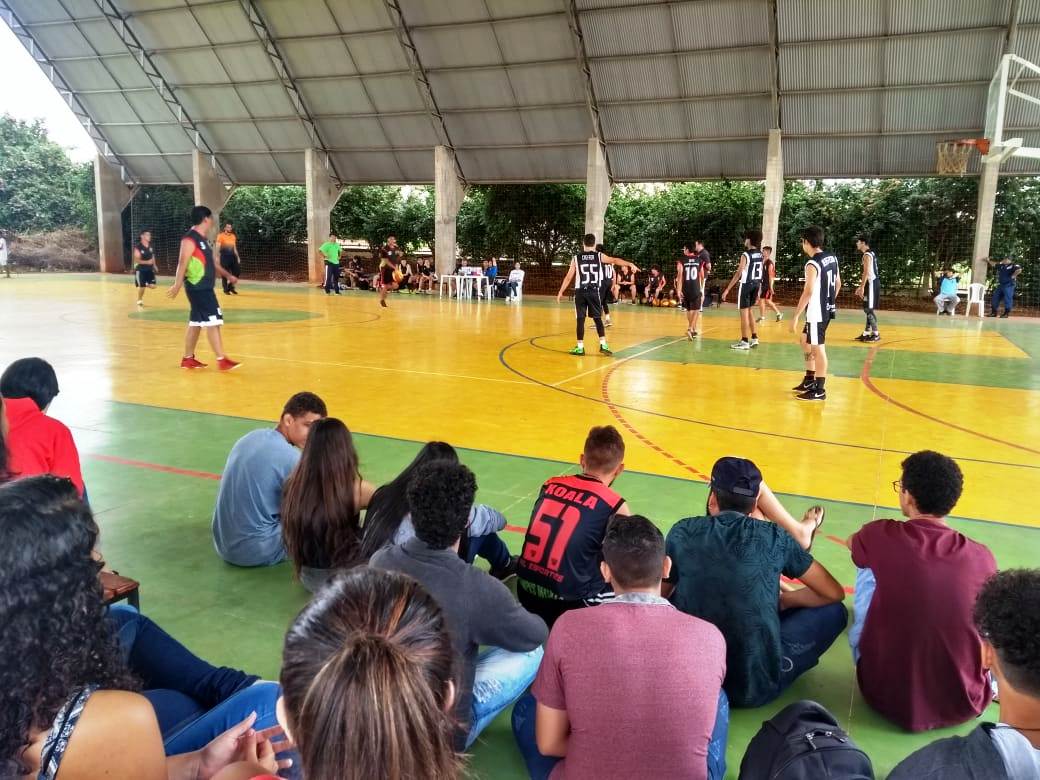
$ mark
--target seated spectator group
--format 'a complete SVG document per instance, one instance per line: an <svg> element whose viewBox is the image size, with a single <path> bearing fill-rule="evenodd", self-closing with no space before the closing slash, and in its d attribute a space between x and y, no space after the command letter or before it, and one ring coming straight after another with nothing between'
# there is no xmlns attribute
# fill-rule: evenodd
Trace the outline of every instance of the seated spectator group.
<svg viewBox="0 0 1040 780"><path fill-rule="evenodd" d="M653 517L654 506L631 506L613 486L625 468L625 441L613 426L591 428L575 470L546 480L536 492L519 556L501 538L506 516L477 500L477 478L449 443L429 441L398 476L378 488L363 478L352 433L313 392L292 395L274 426L249 432L230 448L211 520L217 556L234 567L264 567L286 562L313 597L287 629L278 682L206 662L133 607L106 603L99 575L107 570L72 434L46 412L59 387L53 367L37 357L12 362L0 377L0 620L0 776L71 780L101 777L259 779L461 778L467 774L466 755L492 720L509 710L518 754L531 778L685 778L723 780L731 709L766 707L815 667L847 628L862 700L896 727L915 732L969 723L999 694L1000 721L978 724L968 736L939 740L908 756L889 776L898 780L1040 777L1040 569L998 570L992 553L947 523L965 487L959 466L948 456L927 450L907 456L893 485L904 519L870 521L847 540L856 575L850 626L844 586L811 554L826 513L820 505L792 515L751 460L727 455L713 463L705 506L680 519ZM749 746L739 777L753 780L804 759L829 777L873 777L869 759L819 704L798 701L775 716ZM810 722L821 724L807 739L779 739Z"/></svg>

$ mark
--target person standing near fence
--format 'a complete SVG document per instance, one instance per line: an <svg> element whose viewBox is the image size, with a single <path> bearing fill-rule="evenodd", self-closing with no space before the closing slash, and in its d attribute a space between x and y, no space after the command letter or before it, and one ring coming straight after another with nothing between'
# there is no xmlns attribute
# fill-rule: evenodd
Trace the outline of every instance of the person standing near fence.
<svg viewBox="0 0 1040 780"><path fill-rule="evenodd" d="M156 274L157 266L151 242L151 231L143 230L139 236L139 241L134 245L133 252L135 286L137 290L137 307L143 307L143 300L146 289L154 289L156 285Z"/></svg>
<svg viewBox="0 0 1040 780"><path fill-rule="evenodd" d="M5 274L6 278L10 278L10 270L8 262L8 244L6 231L0 230L0 270Z"/></svg>
<svg viewBox="0 0 1040 780"><path fill-rule="evenodd" d="M855 340L863 342L875 342L880 341L877 319L875 309L879 301L880 287L877 256L871 249L869 240L864 236L860 236L856 241L857 250L862 254L862 272L861 281L855 292L856 296L862 299L866 320L865 330Z"/></svg>
<svg viewBox="0 0 1040 780"><path fill-rule="evenodd" d="M760 315L756 322L763 322L765 318L766 307L767 303L773 310L777 323L783 319L783 314L773 301L775 290L775 263L772 258L772 247L765 245L762 249L763 261L763 274L759 299Z"/></svg>
<svg viewBox="0 0 1040 780"><path fill-rule="evenodd" d="M1022 271L1022 266L1012 261L1011 257L1005 256L999 263L987 258L986 262L990 266L996 266L998 275L998 284L992 299L990 317L997 317L1001 301L1004 305L1004 313L999 315L1002 319L1009 317L1013 307L1013 303L1018 277Z"/></svg>
<svg viewBox="0 0 1040 780"><path fill-rule="evenodd" d="M241 271L241 263L237 248L237 237L230 222L224 225L224 229L218 236L216 241L221 264L231 275L238 277ZM224 294L238 295L235 284L230 282L228 278L224 277L222 283Z"/></svg>
<svg viewBox="0 0 1040 780"><path fill-rule="evenodd" d="M324 291L327 296L333 292L337 295L341 295L339 286L340 258L341 248L335 233L330 233L328 240L320 246L318 251L324 259L325 267Z"/></svg>

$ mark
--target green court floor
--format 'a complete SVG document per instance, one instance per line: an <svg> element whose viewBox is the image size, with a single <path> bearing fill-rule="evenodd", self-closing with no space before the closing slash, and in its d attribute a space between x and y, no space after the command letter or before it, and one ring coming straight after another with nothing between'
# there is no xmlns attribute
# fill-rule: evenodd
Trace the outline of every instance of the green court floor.
<svg viewBox="0 0 1040 780"><path fill-rule="evenodd" d="M309 596L293 579L288 564L268 569L239 569L222 563L212 551L210 521L220 469L236 438L269 422L114 402L94 402L87 406L56 408L56 413L71 423L82 454L90 499L102 529L102 551L113 568L142 581L142 609L197 653L215 663L238 666L268 678L277 678L282 633ZM848 645L841 638L816 669L801 678L779 701L758 710L734 711L730 727L729 774L735 776L744 747L763 720L794 699L813 698L830 708L871 756L881 777L913 749L944 735L967 732L972 726L920 735L908 735L871 712L858 695ZM573 468L572 464L462 449L462 458L479 476L480 500L502 509L512 525L525 526L534 495L545 477ZM634 506L654 508L649 514L663 528L704 508L706 485L693 481L631 472L623 475L615 486ZM827 522L814 553L847 587L853 585L854 571L846 549L839 542L872 517L872 506L828 501ZM991 546L1002 568L1033 565L1040 559L1040 533L1019 527L965 520L953 522L960 530ZM493 723L473 751L471 766L476 776L492 778L524 778L506 714ZM377 483L393 476L416 452L419 442L364 435L356 436L365 477ZM783 496L796 515L813 501L802 496ZM507 532L506 540L515 552L521 537ZM995 705L985 716L996 718Z"/></svg>

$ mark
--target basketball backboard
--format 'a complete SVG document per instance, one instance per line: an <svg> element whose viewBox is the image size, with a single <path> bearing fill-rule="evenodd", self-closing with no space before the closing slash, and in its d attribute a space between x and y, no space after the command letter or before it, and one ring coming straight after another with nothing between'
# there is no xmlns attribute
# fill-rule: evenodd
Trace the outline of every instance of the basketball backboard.
<svg viewBox="0 0 1040 780"><path fill-rule="evenodd" d="M1013 155L1040 159L1040 147L1025 146L1021 137L1014 137L1014 132L1008 128L1023 126L1023 119L1027 127L1034 124L1040 129L1040 84L1037 80L1040 75L1040 66L1013 54L1006 54L1002 58L989 87L986 110L985 136L990 142L989 159L998 158L1001 162Z"/></svg>

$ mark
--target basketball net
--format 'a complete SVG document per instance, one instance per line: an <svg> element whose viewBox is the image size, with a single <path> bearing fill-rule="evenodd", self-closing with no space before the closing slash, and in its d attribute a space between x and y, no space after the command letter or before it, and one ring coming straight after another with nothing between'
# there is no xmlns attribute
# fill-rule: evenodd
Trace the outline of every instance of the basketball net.
<svg viewBox="0 0 1040 780"><path fill-rule="evenodd" d="M964 175L967 171L967 166L973 150L978 150L981 156L987 154L989 150L989 141L985 139L962 139L937 142L937 162L936 167L937 173L949 175Z"/></svg>

